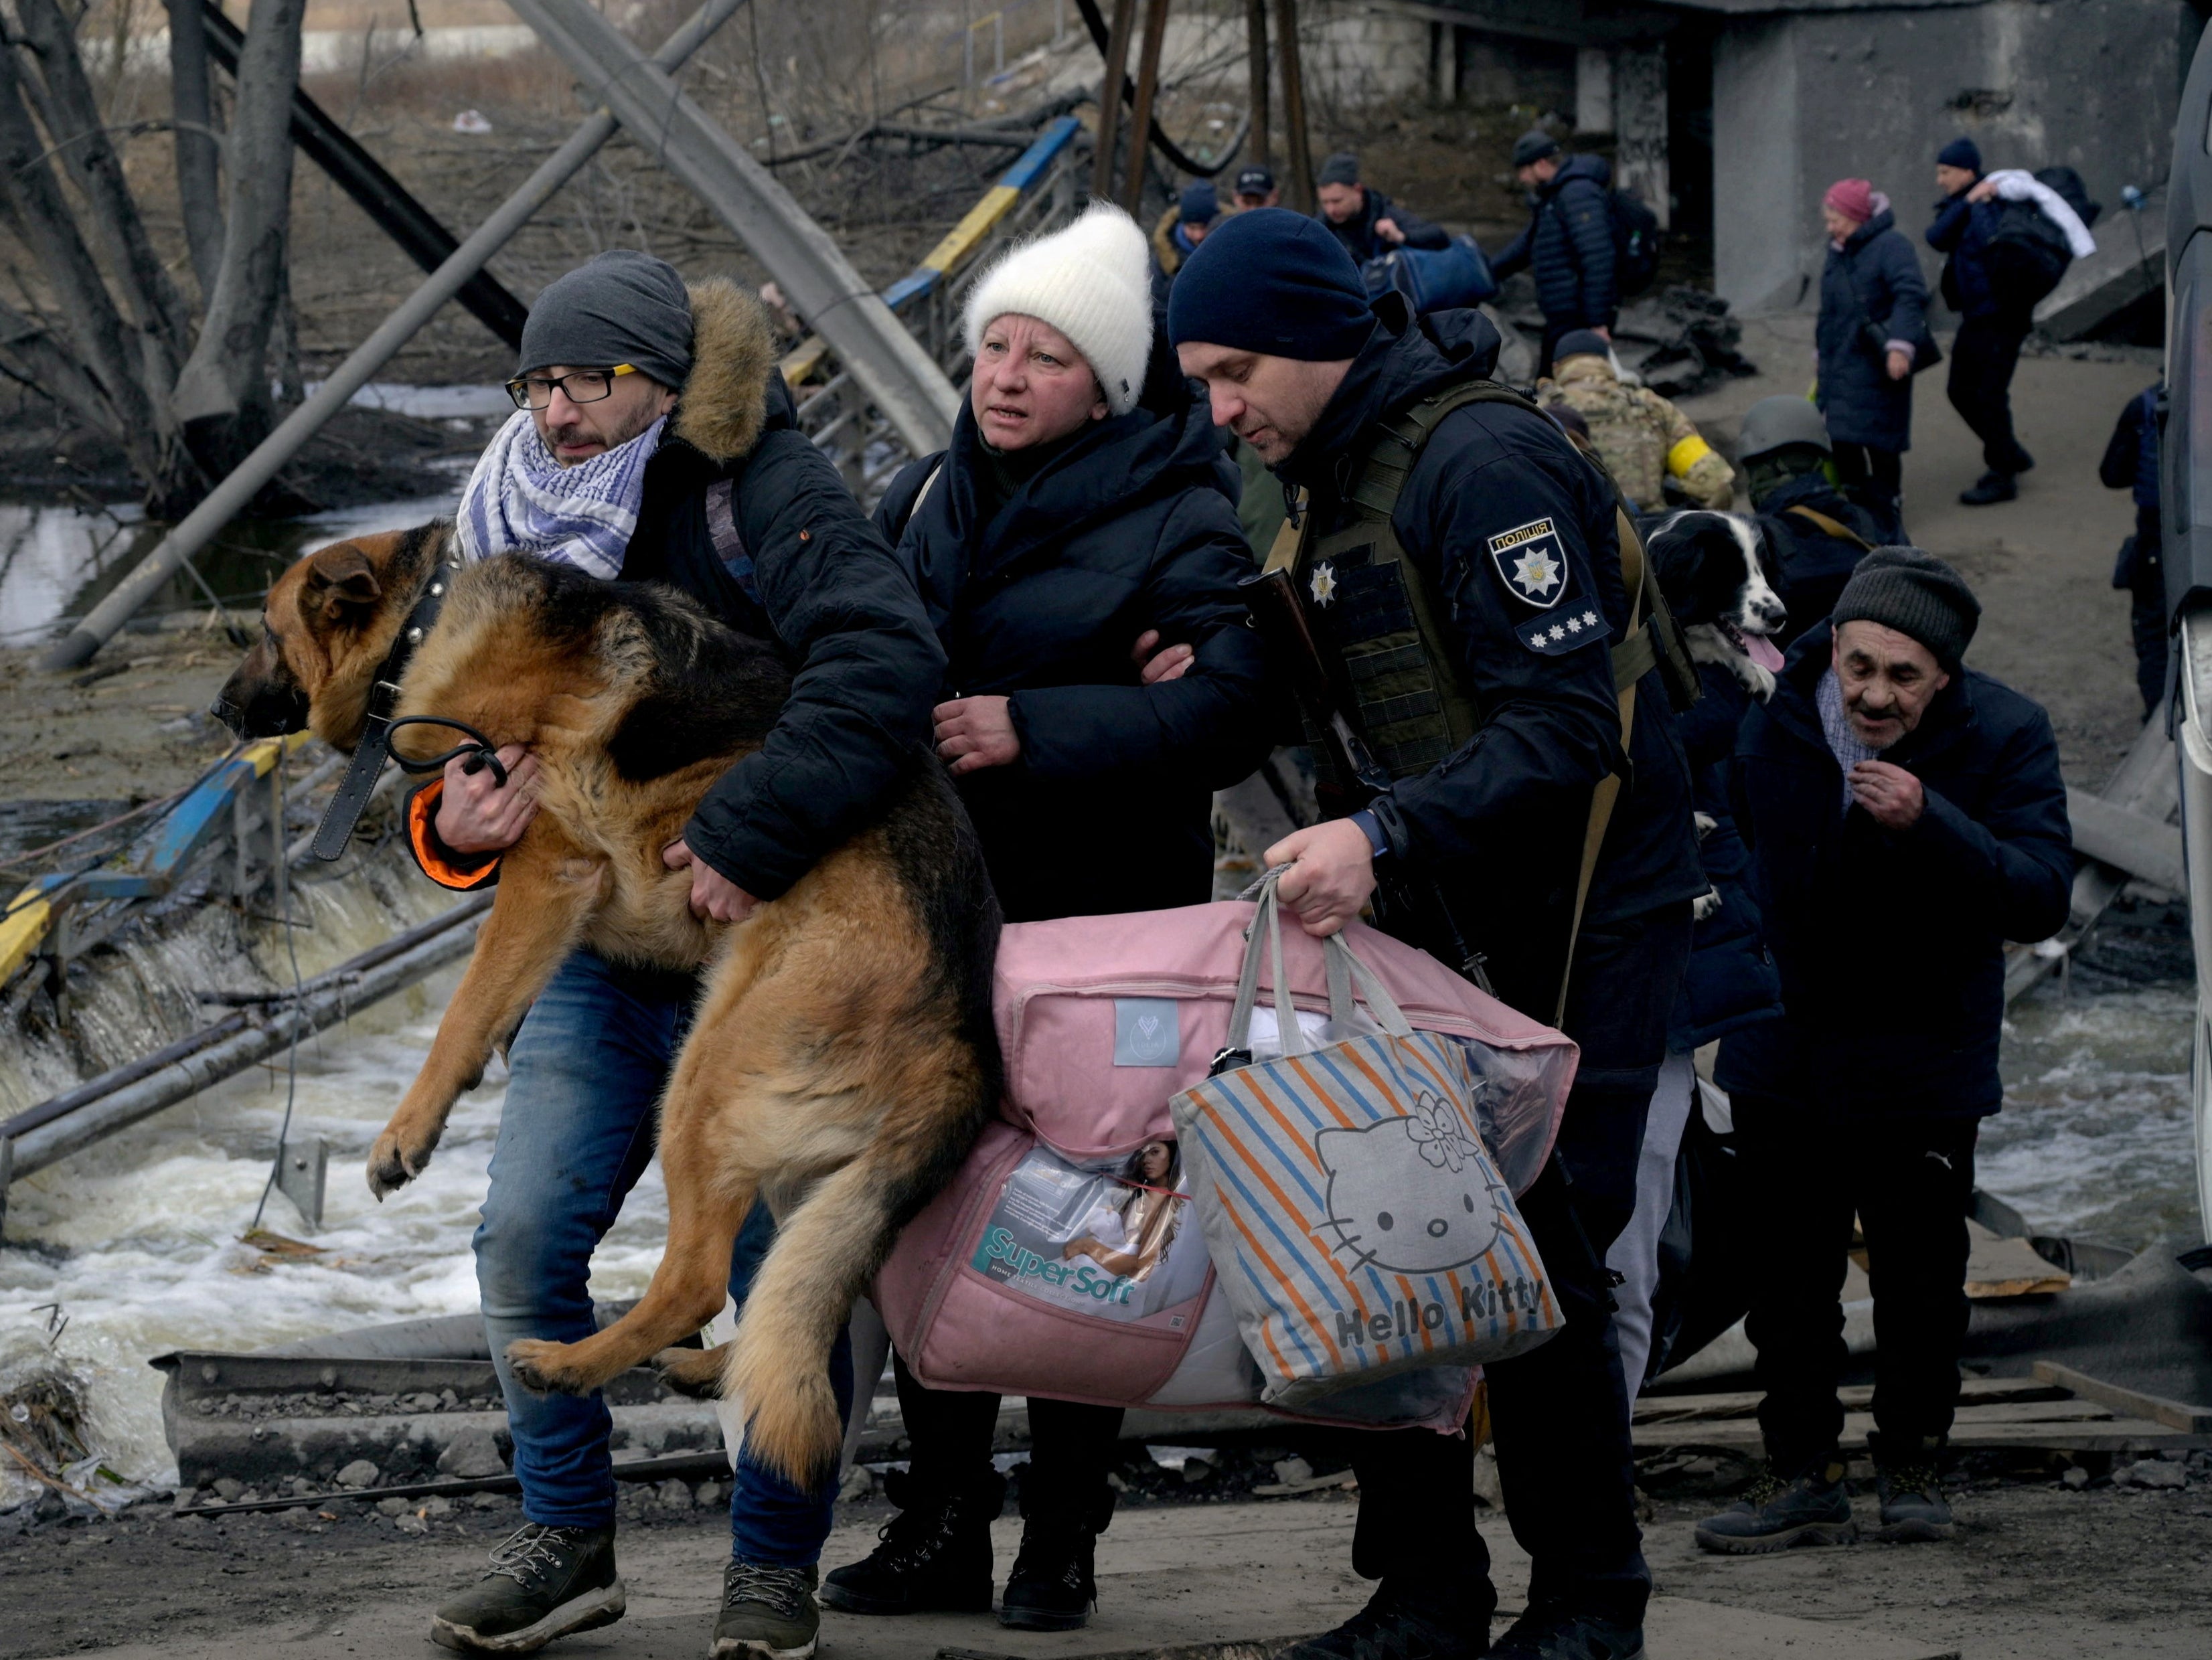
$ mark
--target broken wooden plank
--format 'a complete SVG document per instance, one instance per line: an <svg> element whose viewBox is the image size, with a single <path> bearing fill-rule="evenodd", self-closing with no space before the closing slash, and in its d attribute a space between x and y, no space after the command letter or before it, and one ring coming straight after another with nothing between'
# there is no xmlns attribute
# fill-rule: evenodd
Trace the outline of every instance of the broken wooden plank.
<svg viewBox="0 0 2212 1660"><path fill-rule="evenodd" d="M2027 1421L1982 1421L1976 1414L1962 1413L1955 1422L1948 1443L1951 1450L2143 1453L2174 1448L2212 1447L2212 1435L2185 1433L2154 1421L2134 1417ZM1698 1449L1757 1456L1764 1444L1755 1419L1680 1423L1638 1423L1632 1426L1632 1444L1639 1455L1678 1449ZM1847 1413L1840 1445L1847 1453L1863 1450L1875 1423L1870 1413Z"/></svg>
<svg viewBox="0 0 2212 1660"><path fill-rule="evenodd" d="M2094 1377L2059 1363L2039 1360L2033 1365L2036 1378L2121 1413L2160 1423L2176 1430L2201 1434L2212 1433L2212 1408L2171 1401Z"/></svg>
<svg viewBox="0 0 2212 1660"><path fill-rule="evenodd" d="M2103 797L2069 787L2066 792L2073 842L2076 851L2176 894L2188 891L2181 833L2179 827L2115 804Z"/></svg>
<svg viewBox="0 0 2212 1660"><path fill-rule="evenodd" d="M1743 1390L1692 1395L1645 1395L1633 1403L1633 1421L1638 1423L1680 1422L1753 1417L1762 1397L1759 1390ZM2070 1393L2064 1385L2034 1378L1968 1378L1961 1380L1961 1407L2020 1402L2061 1402ZM1837 1394L1847 1411L1869 1409L1875 1389L1871 1384L1841 1386Z"/></svg>
<svg viewBox="0 0 2212 1660"><path fill-rule="evenodd" d="M2071 1275L2043 1257L2025 1238L2000 1238L1969 1218L1970 1255L1966 1271L1966 1293L1971 1300L1990 1300L2062 1291L2071 1287Z"/></svg>

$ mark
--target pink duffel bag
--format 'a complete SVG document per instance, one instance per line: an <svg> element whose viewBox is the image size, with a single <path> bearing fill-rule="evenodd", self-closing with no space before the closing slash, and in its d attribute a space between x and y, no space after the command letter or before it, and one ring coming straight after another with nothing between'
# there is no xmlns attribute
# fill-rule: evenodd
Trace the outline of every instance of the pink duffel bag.
<svg viewBox="0 0 2212 1660"><path fill-rule="evenodd" d="M1255 906L1232 900L1178 909L1008 925L997 957L994 1007L1007 1084L999 1121L988 1126L957 1177L906 1229L878 1275L874 1299L901 1355L924 1384L1152 1409L1195 1409L1257 1403L1263 1384L1216 1283L1183 1175L1168 1102L1206 1075L1224 1044ZM1478 1080L1478 1124L1506 1182L1519 1194L1547 1159L1577 1059L1568 1039L1489 997L1425 953L1358 924L1346 936L1415 1028L1462 1039ZM1457 1422L1464 1412L1473 1374L1443 1367L1352 1388L1297 1415L1343 1422ZM1352 1037L1330 1028L1327 971L1320 942L1286 928L1284 966L1302 1027L1316 1041ZM1261 1057L1281 1050L1272 997L1260 998L1249 1041Z"/></svg>

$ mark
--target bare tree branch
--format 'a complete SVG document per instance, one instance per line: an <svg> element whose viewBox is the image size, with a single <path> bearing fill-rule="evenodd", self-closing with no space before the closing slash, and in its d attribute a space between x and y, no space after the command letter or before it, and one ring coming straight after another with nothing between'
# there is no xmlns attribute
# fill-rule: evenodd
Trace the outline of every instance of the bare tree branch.
<svg viewBox="0 0 2212 1660"><path fill-rule="evenodd" d="M28 44L38 58L53 121L49 134L89 209L96 234L107 256L112 273L141 330L158 342L167 360L149 390L157 400L164 399L189 344L189 323L184 303L154 249L77 52L72 28L55 0L16 0L16 12Z"/></svg>
<svg viewBox="0 0 2212 1660"><path fill-rule="evenodd" d="M179 124L175 139L175 166L184 225L191 260L204 303L212 295L222 260L224 231L218 167L220 151L202 7L204 0L167 0L169 26L173 112Z"/></svg>
<svg viewBox="0 0 2212 1660"><path fill-rule="evenodd" d="M67 342L56 340L46 323L0 303L0 359L19 379L64 405L80 421L96 430L108 430L113 414L100 388L80 368Z"/></svg>

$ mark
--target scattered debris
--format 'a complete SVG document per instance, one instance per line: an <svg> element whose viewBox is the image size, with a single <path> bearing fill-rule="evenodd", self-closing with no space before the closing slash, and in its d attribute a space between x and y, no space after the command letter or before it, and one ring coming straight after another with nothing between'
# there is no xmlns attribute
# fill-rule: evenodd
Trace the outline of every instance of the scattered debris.
<svg viewBox="0 0 2212 1660"><path fill-rule="evenodd" d="M1645 385L1669 399L1705 390L1722 379L1753 375L1758 369L1737 350L1743 332L1724 298L1680 283L1631 303L1622 310L1613 330L1617 358Z"/></svg>

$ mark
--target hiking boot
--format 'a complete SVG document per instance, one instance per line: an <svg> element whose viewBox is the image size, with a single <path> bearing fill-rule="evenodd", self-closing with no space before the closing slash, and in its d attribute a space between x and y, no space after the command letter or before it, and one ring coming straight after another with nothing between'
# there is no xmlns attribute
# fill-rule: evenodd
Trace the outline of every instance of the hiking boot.
<svg viewBox="0 0 2212 1660"><path fill-rule="evenodd" d="M1936 1542L1950 1538L1955 1530L1953 1513L1941 1489L1938 1461L1941 1447L1917 1443L1890 1449L1876 1443L1881 1524L1873 1536L1886 1542Z"/></svg>
<svg viewBox="0 0 2212 1660"><path fill-rule="evenodd" d="M1043 1631L1071 1630L1085 1626L1097 1601L1094 1570L1097 1529L1060 1518L1031 1517L1026 1519L1019 1550L1006 1584L999 1615L1000 1624L1007 1627Z"/></svg>
<svg viewBox="0 0 2212 1660"><path fill-rule="evenodd" d="M815 1566L794 1567L734 1560L726 1566L723 1597L709 1650L710 1660L738 1656L762 1656L772 1660L806 1660L815 1653L820 1619L815 1592L817 1575Z"/></svg>
<svg viewBox="0 0 2212 1660"><path fill-rule="evenodd" d="M1529 1607L1489 1651L1492 1660L1641 1660L1645 1652L1640 1624L1627 1624L1593 1613L1577 1613L1556 1603Z"/></svg>
<svg viewBox="0 0 2212 1660"><path fill-rule="evenodd" d="M431 1638L440 1645L459 1651L508 1654L530 1653L559 1637L612 1623L623 1615L627 1603L613 1549L614 1528L550 1527L527 1522L491 1553L489 1571L476 1585L439 1608L434 1615Z"/></svg>
<svg viewBox="0 0 2212 1660"><path fill-rule="evenodd" d="M1769 1466L1747 1494L1727 1510L1697 1524L1696 1542L1707 1550L1726 1554L1765 1554L1802 1545L1850 1544L1858 1537L1849 1493L1842 1481L1843 1465L1832 1462L1786 1482Z"/></svg>
<svg viewBox="0 0 2212 1660"><path fill-rule="evenodd" d="M1962 505L1974 506L1989 505L2014 500L2017 495L2017 487L2013 475L1991 471L1984 473L1974 485L1960 494L1959 500Z"/></svg>
<svg viewBox="0 0 2212 1660"><path fill-rule="evenodd" d="M956 1493L923 1493L896 1471L886 1483L888 1494L902 1509L879 1530L879 1545L867 1558L830 1572L821 1587L820 1602L827 1607L861 1615L894 1615L928 1611L988 1612L993 1602L994 1560L989 1527L1001 1510L1006 1480L994 1473Z"/></svg>
<svg viewBox="0 0 2212 1660"><path fill-rule="evenodd" d="M1432 1596L1401 1591L1386 1578L1365 1608L1333 1631L1295 1644L1275 1657L1275 1660L1473 1660L1489 1652L1486 1615L1476 1619L1445 1605Z"/></svg>

